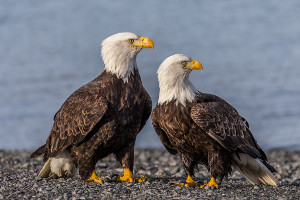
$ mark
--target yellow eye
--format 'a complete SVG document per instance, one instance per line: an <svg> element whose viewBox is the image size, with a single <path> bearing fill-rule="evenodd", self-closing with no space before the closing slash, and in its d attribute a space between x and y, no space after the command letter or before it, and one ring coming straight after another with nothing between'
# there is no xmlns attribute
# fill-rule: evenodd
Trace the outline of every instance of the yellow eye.
<svg viewBox="0 0 300 200"><path fill-rule="evenodd" d="M185 61L181 61L180 64L184 66L188 63Z"/></svg>
<svg viewBox="0 0 300 200"><path fill-rule="evenodd" d="M129 39L129 41L128 39L129 43L133 44L134 43L134 39Z"/></svg>

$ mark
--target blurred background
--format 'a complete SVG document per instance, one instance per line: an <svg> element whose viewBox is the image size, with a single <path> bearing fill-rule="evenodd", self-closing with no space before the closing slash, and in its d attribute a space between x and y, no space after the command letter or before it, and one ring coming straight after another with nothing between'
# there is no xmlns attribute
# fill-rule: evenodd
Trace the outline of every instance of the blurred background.
<svg viewBox="0 0 300 200"><path fill-rule="evenodd" d="M186 54L202 63L205 70L192 72L190 79L199 91L215 94L223 98L238 110L250 123L250 128L263 149L282 148L291 150L300 149L300 21L300 1L296 0L285 1L277 0L262 1L258 0L246 1L229 0L201 1L168 0L134 1L64 0L41 1L29 0L24 1L10 0L0 0L0 149L32 150L43 144L47 138L53 122L53 116L68 96L76 89L98 76L103 70L103 64L100 55L100 45L103 39L118 32L133 32L152 39L155 44L155 50L144 49L138 56L137 61L144 85L151 96L155 107L158 97L157 68L166 57L176 53ZM163 148L151 125L149 119L147 125L138 136L136 148Z"/></svg>

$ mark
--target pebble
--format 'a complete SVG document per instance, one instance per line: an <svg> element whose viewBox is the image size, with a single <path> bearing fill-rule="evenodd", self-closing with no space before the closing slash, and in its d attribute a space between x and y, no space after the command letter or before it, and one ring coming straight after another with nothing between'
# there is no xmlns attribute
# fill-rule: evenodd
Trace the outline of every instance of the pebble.
<svg viewBox="0 0 300 200"><path fill-rule="evenodd" d="M185 177L186 179L186 175L182 172L179 172L174 175L174 176L178 178ZM172 172L171 174L173 174Z"/></svg>
<svg viewBox="0 0 300 200"><path fill-rule="evenodd" d="M253 188L254 190L258 190L259 188L259 187L255 185Z"/></svg>
<svg viewBox="0 0 300 200"><path fill-rule="evenodd" d="M164 175L164 171L162 169L158 169L158 170L155 174L155 176L162 177Z"/></svg>
<svg viewBox="0 0 300 200"><path fill-rule="evenodd" d="M31 152L8 151L0 150L0 199L71 199L208 199L297 199L300 195L300 152L290 152L278 150L269 152L268 155L269 162L281 173L275 174L281 184L277 187L252 185L248 182L235 170L216 188L207 186L203 190L198 186L189 188L172 186L170 182L184 182L186 178L181 162L179 158L171 155L166 151L154 150L137 150L135 154L135 164L134 169L136 178L148 174L144 183L118 183L114 181L113 176L123 175L123 170L120 165L113 156L108 156L97 163L96 170L102 176L108 177L104 183L83 183L78 173L73 178L65 179L42 179L36 176L42 167L42 159L27 159ZM210 180L210 174L203 166L199 165L199 169L195 175L195 179L200 185Z"/></svg>
<svg viewBox="0 0 300 200"><path fill-rule="evenodd" d="M177 174L175 173L179 172L179 168L178 167L174 167L172 171L171 169L171 174Z"/></svg>

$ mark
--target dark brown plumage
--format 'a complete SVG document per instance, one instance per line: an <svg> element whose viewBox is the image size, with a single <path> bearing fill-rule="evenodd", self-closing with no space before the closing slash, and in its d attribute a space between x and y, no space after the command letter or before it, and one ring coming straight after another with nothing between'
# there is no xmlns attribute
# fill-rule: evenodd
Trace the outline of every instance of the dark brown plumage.
<svg viewBox="0 0 300 200"><path fill-rule="evenodd" d="M192 84L188 80L188 75L191 69L202 69L201 64L194 64L198 61L192 61L189 57L182 55L174 55L165 60L158 71L160 86L160 98L158 103L152 112L152 124L159 138L168 151L174 155L178 155L181 159L188 177L193 177L195 167L199 164L203 165L209 170L213 177L222 179L232 171L232 165L236 168L243 174L253 183L277 184L276 178L269 174L269 170L272 172L276 171L267 162L267 157L254 138L249 128L248 122L230 105L224 100L217 96L194 91ZM186 97L193 97L190 102ZM259 169L256 173L255 168Z"/></svg>
<svg viewBox="0 0 300 200"><path fill-rule="evenodd" d="M54 117L54 122L45 146L40 148L33 153L31 157L35 157L42 153L44 154L45 167L48 160L56 158L60 162L58 159L62 157L69 159L63 162L79 168L79 173L84 181L91 177L97 161L113 153L121 164L123 168L133 170L134 147L137 134L141 131L150 115L152 107L152 102L150 97L144 88L135 62L135 55L139 52L141 48L130 47L131 43L127 45L128 38L139 39L139 36L127 33L117 35L125 44L125 48L133 48L133 56L132 67L134 67L132 72L126 73L127 77L121 77L107 70L109 66L96 78L92 81L76 90L63 104ZM50 163L44 173L40 172L40 176L45 177L49 176L51 172L54 174L57 167ZM59 173L61 169L64 172L64 166L59 165L58 176L65 176ZM118 45L116 48L126 57ZM111 46L111 41L116 42L115 37L109 41Z"/></svg>
<svg viewBox="0 0 300 200"><path fill-rule="evenodd" d="M202 93L198 93L193 101L187 103L185 107L181 104L176 105L175 100L155 107L152 112L152 120L153 126L160 139L170 153L174 155L178 154L182 160L187 174L194 175L194 167L198 164L204 165L211 172L212 176L222 178L231 172L231 166L232 164L230 156L232 152L241 152L246 153L255 158L259 158L266 161L266 155L257 144L250 131L245 125L243 119L236 110L222 99L214 95Z"/></svg>

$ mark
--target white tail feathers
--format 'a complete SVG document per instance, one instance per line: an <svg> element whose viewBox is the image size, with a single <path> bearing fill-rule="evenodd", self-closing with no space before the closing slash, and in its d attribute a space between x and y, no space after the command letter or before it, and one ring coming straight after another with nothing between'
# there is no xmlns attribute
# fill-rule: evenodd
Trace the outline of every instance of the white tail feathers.
<svg viewBox="0 0 300 200"><path fill-rule="evenodd" d="M70 152L64 151L63 152L58 155L58 156L51 158L48 159L44 165L38 176L42 178L48 178L51 174L55 174L57 178L58 177L73 177L77 170L75 165L72 161L72 159L69 153Z"/></svg>
<svg viewBox="0 0 300 200"><path fill-rule="evenodd" d="M51 159L50 157L44 165L42 169L38 175L39 177L44 178L48 178L51 174L51 169L50 167Z"/></svg>
<svg viewBox="0 0 300 200"><path fill-rule="evenodd" d="M252 158L252 157L248 155L243 153L239 153L239 157L235 154L233 154L232 159L234 168L238 171L247 179L253 184L259 184L274 185L278 185L278 181L269 169L258 159Z"/></svg>

